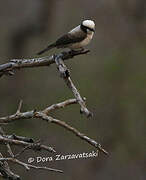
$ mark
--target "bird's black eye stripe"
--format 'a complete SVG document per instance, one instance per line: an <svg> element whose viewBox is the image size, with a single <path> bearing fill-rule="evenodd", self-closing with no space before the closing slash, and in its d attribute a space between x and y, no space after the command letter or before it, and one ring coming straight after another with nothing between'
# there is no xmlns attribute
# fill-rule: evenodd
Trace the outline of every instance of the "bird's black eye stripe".
<svg viewBox="0 0 146 180"><path fill-rule="evenodd" d="M85 32L87 33L87 29L91 31L95 32L95 30L89 27L85 26L82 24L81 25L81 29Z"/></svg>
<svg viewBox="0 0 146 180"><path fill-rule="evenodd" d="M91 28L87 27L88 30L89 28L89 30L94 32L95 30Z"/></svg>
<svg viewBox="0 0 146 180"><path fill-rule="evenodd" d="M82 24L81 23L81 28L83 32L87 33L87 27Z"/></svg>

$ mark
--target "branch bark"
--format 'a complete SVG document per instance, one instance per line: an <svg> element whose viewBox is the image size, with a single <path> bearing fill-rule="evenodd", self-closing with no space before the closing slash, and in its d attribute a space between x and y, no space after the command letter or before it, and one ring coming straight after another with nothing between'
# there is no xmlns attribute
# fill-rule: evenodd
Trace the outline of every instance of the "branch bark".
<svg viewBox="0 0 146 180"><path fill-rule="evenodd" d="M35 117L39 118L48 122L56 124L68 130L69 131L70 131L78 137L83 140L87 142L91 145L93 146L106 155L108 155L108 152L101 146L102 145L98 143L94 140L90 138L84 134L80 132L76 129L63 121L56 119L52 118L51 116L47 116L47 115L41 112L36 112L35 115Z"/></svg>
<svg viewBox="0 0 146 180"><path fill-rule="evenodd" d="M70 76L70 72L64 63L64 61L72 58L78 55L87 54L90 50L83 50L81 51L72 51L62 52L57 55L54 55L40 58L26 59L11 59L8 63L0 65L0 78L4 75L14 75L15 70L25 68L40 67L45 66L49 66L54 63L56 64L61 76L64 80L69 89L71 90L75 98L73 99L69 99L63 102L57 103L47 107L43 110L38 111L34 109L34 110L23 112L21 112L22 104L22 100L21 100L17 109L16 113L9 116L3 117L0 118L0 126L6 125L16 120L36 118L43 120L49 123L53 123L64 128L94 147L99 151L107 155L108 153L99 143L82 133L81 132L65 122L54 118L48 115L50 112L67 106L73 104L79 104L81 108L80 107L80 112L85 114L88 117L92 116L92 113L87 109L85 101L86 99L82 97L77 89L74 84ZM16 175L11 171L7 162L12 161L10 162L16 163L23 166L28 170L31 168L39 169L43 169L58 172L62 172L61 170L45 167L41 167L27 164L17 159L17 157L21 154L27 149L31 149L36 151L45 150L51 152L55 152L54 148L44 145L40 144L40 142L34 142L34 140L30 138L20 136L12 135L6 135L2 128L0 127L0 144L6 145L9 153L10 157L3 158L0 152L0 176L1 176L7 179L16 180L20 180L20 176ZM14 155L11 148L11 145L15 145L23 147L20 152Z"/></svg>
<svg viewBox="0 0 146 180"><path fill-rule="evenodd" d="M70 74L69 71L63 61L74 57L75 56L88 53L90 51L88 50L82 50L80 51L73 51L63 52L57 55L53 55L49 57L38 58L30 59L16 59L10 60L10 62L6 64L0 65L0 77L5 74L8 75L12 75L14 74L14 70L17 69L32 67L47 66L55 62L57 66L60 73L69 89L71 90L78 103L81 107L80 112L85 114L88 117L94 116L93 115L87 108L85 102L81 96L79 92L72 81L69 74Z"/></svg>
<svg viewBox="0 0 146 180"><path fill-rule="evenodd" d="M11 148L9 143L7 143L6 146L7 146L7 150L11 157L14 157L14 155ZM0 134L4 136L5 134L4 129L3 131L2 127L0 127Z"/></svg>
<svg viewBox="0 0 146 180"><path fill-rule="evenodd" d="M36 143L26 142L25 140L21 141L23 140L17 140L12 138L8 136L7 137L0 135L0 144L6 144L6 143L15 145L23 147L28 147L28 148L36 151L45 150L49 152L56 152L53 148L45 145L41 145L40 143ZM23 139L25 139L24 137Z"/></svg>
<svg viewBox="0 0 146 180"><path fill-rule="evenodd" d="M2 77L4 75L12 75L14 74L14 70L19 69L19 70L23 68L29 68L36 67L49 66L54 63L55 63L55 59L56 55L51 55L53 56L48 56L39 58L25 59L13 59L9 61L9 62L5 64L1 64L0 67L0 77ZM84 50L86 51L71 51L63 52L58 55L61 55L62 56L62 60L67 60L73 58L73 57L79 55L86 54L90 51L88 50Z"/></svg>
<svg viewBox="0 0 146 180"><path fill-rule="evenodd" d="M64 171L52 168L45 167L43 166L44 167L39 166L35 166L30 164L25 163L15 158L0 158L0 162L6 161L10 161L14 163L16 163L26 168L26 170L30 170L30 168L38 169L49 170L50 171L62 173Z"/></svg>
<svg viewBox="0 0 146 180"><path fill-rule="evenodd" d="M20 176L16 174L15 174L11 171L7 162L5 161L1 162L3 161L0 161L0 176L4 178L4 179L11 180L20 180ZM0 152L0 159L3 158L2 154Z"/></svg>
<svg viewBox="0 0 146 180"><path fill-rule="evenodd" d="M87 142L91 145L96 148L100 151L107 155L108 153L101 145L94 140L85 135L63 121L55 119L50 116L48 116L48 110L52 109L54 110L60 108L62 108L62 105L67 105L71 104L69 102L73 102L73 100L69 100L68 99L68 104L67 101L59 103L57 103L61 106L56 105L58 106L53 105L44 109L45 110L39 111L33 111L35 110L24 112L19 112L19 114L9 115L11 116L1 117L0 119L0 123L7 123L12 122L16 120L24 119L39 118L48 122L53 123L65 128L66 129L70 131L77 136L83 140ZM8 140L7 139L5 140L9 143L12 143ZM16 144L18 143L13 140L14 141L12 142ZM3 142L2 138L1 137L0 141ZM51 108L52 107L54 108Z"/></svg>
<svg viewBox="0 0 146 180"><path fill-rule="evenodd" d="M80 113L83 113L88 117L94 116L93 115L87 108L85 102L81 96L79 92L75 86L72 80L71 81L70 73L68 69L64 63L62 59L64 58L62 56L64 55L58 55L55 57L55 61L61 76L64 80L69 89L71 90L79 105L81 106Z"/></svg>

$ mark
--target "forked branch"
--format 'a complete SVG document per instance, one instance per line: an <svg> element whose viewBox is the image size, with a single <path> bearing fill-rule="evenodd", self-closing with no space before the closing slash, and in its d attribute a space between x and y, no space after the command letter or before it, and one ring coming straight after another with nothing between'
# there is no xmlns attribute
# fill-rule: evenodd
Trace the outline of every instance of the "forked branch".
<svg viewBox="0 0 146 180"><path fill-rule="evenodd" d="M59 72L64 81L67 86L72 92L75 98L66 100L62 102L51 105L42 110L34 110L23 112L21 112L22 104L22 99L20 102L16 113L11 115L0 118L0 144L5 144L10 157L3 157L0 152L0 175L6 179L16 180L20 180L20 177L12 172L9 167L8 162L10 161L14 163L18 164L24 167L28 170L31 168L47 170L57 172L62 172L61 170L45 167L41 167L28 164L21 161L16 158L21 155L25 150L30 149L37 151L43 150L51 152L56 152L53 148L49 146L43 145L39 142L35 142L32 138L30 138L14 135L6 135L1 126L6 125L17 120L37 118L46 122L55 124L62 127L71 132L78 137L94 147L99 151L107 155L109 153L97 142L70 125L63 121L54 118L49 115L51 111L54 111L61 108L74 104L80 104L80 112L88 117L92 117L92 113L87 109L85 101L87 99L82 97L73 82L71 78L70 72L67 67L64 63L64 61L72 58L78 55L87 54L90 50L83 50L81 51L74 51L62 52L57 55L54 55L40 58L26 59L11 59L8 63L0 65L0 78L4 75L13 75L17 69L37 67L47 66L47 67L54 63L56 63ZM11 145L16 145L22 147L21 151L16 154L12 153Z"/></svg>
<svg viewBox="0 0 146 180"><path fill-rule="evenodd" d="M66 106L76 101L70 99L52 106L48 107L41 111L33 111L35 110L24 112L19 112L19 115L16 113L12 115L0 118L0 123L8 123L12 122L16 120L26 119L37 118L44 120L48 122L56 124L70 131L77 136L83 140L87 142L91 145L98 149L100 151L107 155L108 153L101 145L94 140L85 135L63 121L55 119L50 116L48 116L49 111L64 107L66 104ZM9 143L10 143L8 139L7 141ZM15 144L15 141L14 142Z"/></svg>

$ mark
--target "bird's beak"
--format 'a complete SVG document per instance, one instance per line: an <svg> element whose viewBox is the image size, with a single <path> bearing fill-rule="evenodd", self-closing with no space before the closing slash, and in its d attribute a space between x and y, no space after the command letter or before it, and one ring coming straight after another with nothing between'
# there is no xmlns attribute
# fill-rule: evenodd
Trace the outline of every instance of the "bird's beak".
<svg viewBox="0 0 146 180"><path fill-rule="evenodd" d="M92 29L93 32L95 32L95 29Z"/></svg>

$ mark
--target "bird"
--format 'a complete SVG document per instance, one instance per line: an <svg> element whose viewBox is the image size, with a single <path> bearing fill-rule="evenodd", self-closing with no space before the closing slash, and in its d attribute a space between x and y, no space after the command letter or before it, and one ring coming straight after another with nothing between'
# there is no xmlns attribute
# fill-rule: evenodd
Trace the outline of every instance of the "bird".
<svg viewBox="0 0 146 180"><path fill-rule="evenodd" d="M37 53L37 55L40 55L53 48L68 48L73 51L84 50L84 47L89 44L93 37L95 30L95 24L93 20L83 20L79 25L71 30L67 33L63 35L59 38L53 43L49 45L44 49Z"/></svg>

